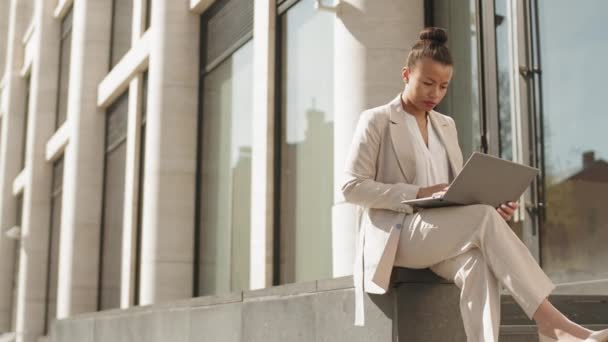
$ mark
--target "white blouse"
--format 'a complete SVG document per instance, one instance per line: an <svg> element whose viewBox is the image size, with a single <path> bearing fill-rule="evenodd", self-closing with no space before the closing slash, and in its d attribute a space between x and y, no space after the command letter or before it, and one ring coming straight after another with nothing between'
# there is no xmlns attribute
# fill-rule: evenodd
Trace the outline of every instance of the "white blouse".
<svg viewBox="0 0 608 342"><path fill-rule="evenodd" d="M416 176L413 182L414 185L425 187L443 183L449 183L449 166L447 152L431 123L426 115L428 138L428 148L426 145L417 124L416 118L411 114L405 112L407 126L413 143L415 153L416 165Z"/></svg>

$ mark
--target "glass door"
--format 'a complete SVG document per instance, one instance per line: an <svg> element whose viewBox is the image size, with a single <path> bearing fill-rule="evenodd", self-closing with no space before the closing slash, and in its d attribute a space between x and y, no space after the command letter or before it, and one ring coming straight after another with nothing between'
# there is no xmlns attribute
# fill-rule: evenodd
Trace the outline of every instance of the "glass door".
<svg viewBox="0 0 608 342"><path fill-rule="evenodd" d="M495 0L495 14L499 120L500 156L540 168L541 175L524 199L525 208L520 214L523 221L521 235L540 261L542 267L558 286L561 292L603 294L608 292L608 250L604 247L608 239L608 211L604 208L608 200L608 142L605 133L608 123L607 109L603 106L604 82L608 76L604 60L608 52L608 27L604 22L603 14L608 12L608 2L600 0L586 0L574 2L565 0Z"/></svg>

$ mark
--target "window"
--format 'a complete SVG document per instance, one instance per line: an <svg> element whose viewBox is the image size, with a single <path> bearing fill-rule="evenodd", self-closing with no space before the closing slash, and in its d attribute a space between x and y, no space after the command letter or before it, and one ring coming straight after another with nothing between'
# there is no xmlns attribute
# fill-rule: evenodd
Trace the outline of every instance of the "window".
<svg viewBox="0 0 608 342"><path fill-rule="evenodd" d="M151 5L151 0L146 0L145 3L145 30L147 30L151 25L151 9L152 3Z"/></svg>
<svg viewBox="0 0 608 342"><path fill-rule="evenodd" d="M30 76L28 75L25 80L25 100L23 114L23 127L22 144L21 165L21 169L25 169L27 150L27 135L28 131L29 111L30 84Z"/></svg>
<svg viewBox="0 0 608 342"><path fill-rule="evenodd" d="M143 75L142 96L142 107L140 139L139 165L138 186L138 199L137 224L135 237L136 239L135 264L134 305L139 305L139 300L140 277L141 251L142 223L142 218L144 203L143 191L144 191L145 170L146 136L147 103L148 75L147 70Z"/></svg>
<svg viewBox="0 0 608 342"><path fill-rule="evenodd" d="M219 1L203 18L204 56L201 68L204 74L201 89L202 106L200 116L199 143L200 157L199 161L197 243L197 261L195 295L202 295L224 293L249 288L251 184L252 115L253 99L253 43L251 38L253 23L253 1Z"/></svg>
<svg viewBox="0 0 608 342"><path fill-rule="evenodd" d="M59 75L57 91L57 103L55 129L58 129L65 121L67 117L67 111L68 89L70 71L71 49L72 19L72 9L70 9L64 17L61 24L60 43L60 54Z"/></svg>
<svg viewBox="0 0 608 342"><path fill-rule="evenodd" d="M453 57L454 65L454 74L446 95L436 110L451 117L455 120L458 132L460 146L465 160L475 151L479 150L481 141L479 86L479 60L477 50L478 31L476 24L476 0L432 0L432 25L445 28L448 32L448 46Z"/></svg>
<svg viewBox="0 0 608 342"><path fill-rule="evenodd" d="M56 319L57 303L58 266L60 232L61 226L62 195L63 167L63 157L53 164L53 168L51 198L51 213L49 249L49 263L47 280L46 301L46 319L44 333L48 334L51 323Z"/></svg>
<svg viewBox="0 0 608 342"><path fill-rule="evenodd" d="M120 60L131 47L132 24L133 12L133 0L113 0L111 48L110 69L117 64Z"/></svg>
<svg viewBox="0 0 608 342"><path fill-rule="evenodd" d="M123 220L125 182L127 118L128 112L128 93L124 93L115 103L108 108L106 122L105 160L103 209L102 226L100 292L99 309L103 310L113 308L118 308L120 304L120 292Z"/></svg>
<svg viewBox="0 0 608 342"><path fill-rule="evenodd" d="M277 202L279 208L279 283L289 283L332 277L332 211L334 187L333 177L333 36L334 14L315 11L312 0L301 0L280 16L280 94L281 103L279 107L278 120L281 129L280 148L280 197Z"/></svg>
<svg viewBox="0 0 608 342"><path fill-rule="evenodd" d="M14 256L13 277L12 292L11 311L11 330L16 332L17 324L16 320L17 310L18 288L18 282L20 269L21 245L21 241L20 239L16 241L14 249ZM15 222L16 226L21 228L22 223L23 207L23 195L22 193L16 196L16 217Z"/></svg>

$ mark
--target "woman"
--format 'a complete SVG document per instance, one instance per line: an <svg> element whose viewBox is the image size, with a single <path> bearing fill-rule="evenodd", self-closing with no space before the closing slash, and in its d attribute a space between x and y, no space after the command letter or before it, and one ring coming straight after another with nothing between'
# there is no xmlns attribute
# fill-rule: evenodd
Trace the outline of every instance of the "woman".
<svg viewBox="0 0 608 342"><path fill-rule="evenodd" d="M405 86L404 91L388 104L363 112L355 132L346 168L346 179L341 189L346 200L359 206L359 238L354 274L356 294L356 325L363 325L363 292L382 294L388 290L392 266L412 268L429 268L441 276L453 281L461 290L460 308L468 341L498 341L500 319L500 304L499 281L507 288L528 317L537 321L540 341L608 341L608 330L593 332L569 320L546 299L555 286L543 272L527 249L506 223L517 208L517 203L506 203L497 208L479 205L426 209L415 212L410 206L400 203L404 200L424 197L445 191L447 185L462 168L462 154L458 144L456 128L453 119L432 110L445 96L453 71L453 63L446 44L447 36L443 29L428 28L423 30L408 56L402 75Z"/></svg>

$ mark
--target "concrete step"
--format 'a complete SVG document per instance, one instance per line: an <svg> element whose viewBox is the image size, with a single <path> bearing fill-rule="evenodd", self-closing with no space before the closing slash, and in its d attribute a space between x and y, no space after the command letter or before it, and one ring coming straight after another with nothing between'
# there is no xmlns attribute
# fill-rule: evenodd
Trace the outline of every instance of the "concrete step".
<svg viewBox="0 0 608 342"><path fill-rule="evenodd" d="M532 325L502 325L500 329L500 333L499 342L537 342L538 338L536 326ZM600 330L608 328L608 324L588 324L584 326L592 330Z"/></svg>
<svg viewBox="0 0 608 342"><path fill-rule="evenodd" d="M286 285L252 291L244 291L223 295L202 297L168 303L84 314L57 321L53 326L51 342L79 342L132 341L158 342L174 341L271 342L370 342L397 342L466 341L459 308L460 291L454 284L438 279L429 271L399 273L394 287L385 295L365 295L366 307L366 327L354 327L354 293L352 277L347 277ZM558 295L551 297L552 302L569 317L575 321L599 329L608 326L608 296L572 296ZM501 298L502 323L501 342L537 341L536 329L509 295Z"/></svg>
<svg viewBox="0 0 608 342"><path fill-rule="evenodd" d="M552 295L550 298L551 303L573 321L582 324L592 330L599 330L608 328L608 296L586 295ZM500 342L534 342L538 341L537 332L534 322L528 319L511 296L507 295L503 295L501 299L501 305L502 323L500 333Z"/></svg>

